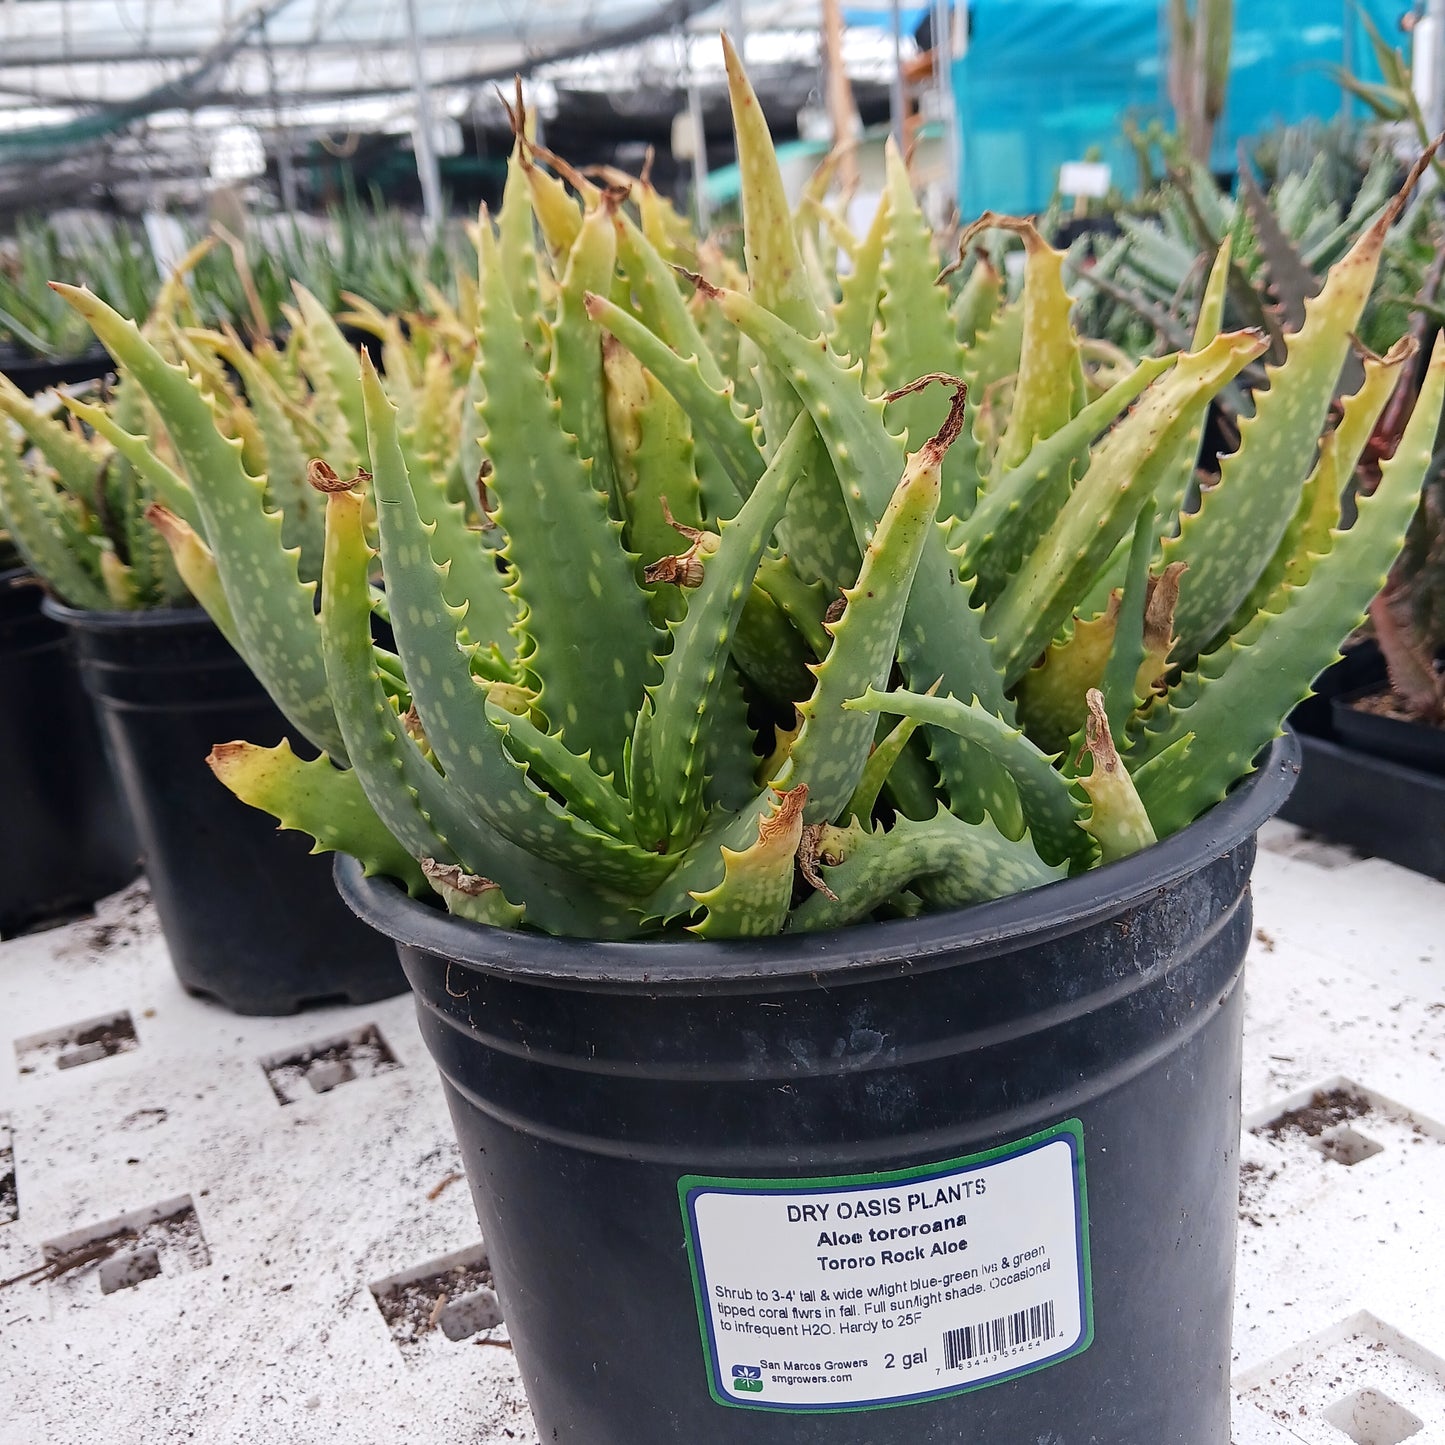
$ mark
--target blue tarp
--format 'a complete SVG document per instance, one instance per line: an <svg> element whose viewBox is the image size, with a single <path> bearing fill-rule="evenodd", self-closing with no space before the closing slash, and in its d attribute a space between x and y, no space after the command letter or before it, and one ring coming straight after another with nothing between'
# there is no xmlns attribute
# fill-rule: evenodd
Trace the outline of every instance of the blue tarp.
<svg viewBox="0 0 1445 1445"><path fill-rule="evenodd" d="M1060 165L1096 149L1113 168L1116 182L1127 191L1134 188L1138 167L1121 131L1124 120L1170 119L1167 92L1167 20L1161 0L971 0L972 30L969 53L955 65L954 82L963 141L962 212L966 217L990 208L1013 213L1032 213L1049 204ZM1236 141L1277 124L1339 115L1346 103L1326 67L1341 64L1367 79L1379 79L1358 9L1364 9L1391 43L1405 45L1398 19L1412 7L1410 0L1241 0L1236 8L1236 29L1226 115L1216 137L1214 162L1220 170L1233 170Z"/></svg>
<svg viewBox="0 0 1445 1445"><path fill-rule="evenodd" d="M843 6L842 16L846 25L879 28L892 32L893 21L891 6L850 6ZM912 35L925 17L931 13L933 6L925 4L900 4L900 30L903 35Z"/></svg>

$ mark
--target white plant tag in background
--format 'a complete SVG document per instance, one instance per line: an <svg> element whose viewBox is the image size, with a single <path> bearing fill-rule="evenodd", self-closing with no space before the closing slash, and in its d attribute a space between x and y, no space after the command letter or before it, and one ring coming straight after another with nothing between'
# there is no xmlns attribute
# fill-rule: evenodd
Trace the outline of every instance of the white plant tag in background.
<svg viewBox="0 0 1445 1445"><path fill-rule="evenodd" d="M1111 182L1111 168L1106 162L1072 161L1060 165L1058 187L1061 195L1077 198L1107 198Z"/></svg>

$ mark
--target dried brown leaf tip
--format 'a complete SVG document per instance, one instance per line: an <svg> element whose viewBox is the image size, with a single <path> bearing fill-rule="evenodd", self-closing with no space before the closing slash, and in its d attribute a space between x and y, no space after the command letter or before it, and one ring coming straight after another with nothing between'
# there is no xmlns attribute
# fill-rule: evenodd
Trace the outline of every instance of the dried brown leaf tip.
<svg viewBox="0 0 1445 1445"><path fill-rule="evenodd" d="M805 806L809 792L808 786L801 783L792 789L779 792L776 811L769 816L761 818L759 824L759 843L766 843L779 834L787 834L794 828Z"/></svg>
<svg viewBox="0 0 1445 1445"><path fill-rule="evenodd" d="M488 484L494 472L494 466L490 458L483 458L480 463L475 484L482 531L493 530L497 527L493 514L495 507Z"/></svg>
<svg viewBox="0 0 1445 1445"><path fill-rule="evenodd" d="M662 496L659 500L666 524L696 546L700 543L709 535L701 529L678 521L672 512L666 496Z"/></svg>
<svg viewBox="0 0 1445 1445"><path fill-rule="evenodd" d="M424 745L426 741L425 729L421 717L413 703L401 716L401 721L407 733L414 741Z"/></svg>
<svg viewBox="0 0 1445 1445"><path fill-rule="evenodd" d="M1175 562L1168 565L1162 574L1149 577L1145 609L1143 641L1147 652L1167 655L1174 644L1173 625L1180 592L1180 582L1187 565L1183 562Z"/></svg>
<svg viewBox="0 0 1445 1445"><path fill-rule="evenodd" d="M838 898L823 879L819 870L819 863L823 853L823 841L826 825L822 824L804 825L797 852L798 867L803 877L814 890L825 895L830 901L837 902Z"/></svg>
<svg viewBox="0 0 1445 1445"><path fill-rule="evenodd" d="M144 513L145 519L158 529L167 539L180 539L189 529L186 525L176 514L159 502L151 502L146 508Z"/></svg>
<svg viewBox="0 0 1445 1445"><path fill-rule="evenodd" d="M497 889L499 885L487 878L467 873L457 865L441 863L434 859L421 859L420 867L428 880L469 896L477 897Z"/></svg>
<svg viewBox="0 0 1445 1445"><path fill-rule="evenodd" d="M669 584L694 589L701 584L704 574L703 562L692 548L686 553L666 556L644 568L644 580L648 585Z"/></svg>
<svg viewBox="0 0 1445 1445"><path fill-rule="evenodd" d="M679 266L675 268L680 276L693 286L697 292L711 299L718 299L724 294L722 288L717 287L700 274Z"/></svg>
<svg viewBox="0 0 1445 1445"><path fill-rule="evenodd" d="M325 460L320 458L312 458L308 464L307 471L307 480L312 487L323 494L339 493L352 490L359 481L370 480L370 474L359 470L357 475L348 480L343 480Z"/></svg>
<svg viewBox="0 0 1445 1445"><path fill-rule="evenodd" d="M644 581L650 585L665 583L691 588L701 584L704 571L703 557L716 550L720 540L716 535L678 521L671 512L667 499L663 497L660 501L666 523L692 544L681 554L666 556L644 568Z"/></svg>
<svg viewBox="0 0 1445 1445"><path fill-rule="evenodd" d="M1121 761L1111 733L1102 693L1098 688L1090 688L1086 696L1088 714L1085 737L1086 747L1093 757L1096 769L1112 774L1119 770Z"/></svg>

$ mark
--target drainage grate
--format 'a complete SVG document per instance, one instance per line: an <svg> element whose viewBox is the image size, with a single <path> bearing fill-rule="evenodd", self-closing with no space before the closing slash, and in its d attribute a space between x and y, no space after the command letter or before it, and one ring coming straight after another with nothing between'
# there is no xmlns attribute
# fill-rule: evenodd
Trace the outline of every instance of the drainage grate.
<svg viewBox="0 0 1445 1445"><path fill-rule="evenodd" d="M78 1023L56 1030L16 1040L15 1045L20 1074L34 1074L51 1066L60 1069L69 1069L139 1048L139 1041L130 1012L123 1011Z"/></svg>
<svg viewBox="0 0 1445 1445"><path fill-rule="evenodd" d="M1354 1125L1364 1122L1378 1135L1392 1134L1409 1143L1445 1143L1445 1126L1349 1079L1336 1077L1284 1100L1269 1109L1244 1119L1245 1127L1256 1137L1282 1144L1301 1139L1337 1162L1352 1165L1383 1152L1387 1145Z"/></svg>
<svg viewBox="0 0 1445 1445"><path fill-rule="evenodd" d="M1240 1398L1275 1420L1284 1422L1294 1436L1310 1445L1394 1445L1417 1438L1421 1444L1445 1439L1445 1362L1406 1335L1367 1312L1360 1312L1237 1379Z"/></svg>
<svg viewBox="0 0 1445 1445"><path fill-rule="evenodd" d="M480 1245L429 1262L371 1284L370 1290L395 1342L407 1358L415 1356L439 1337L456 1343L497 1327L503 1320L486 1251Z"/></svg>
<svg viewBox="0 0 1445 1445"><path fill-rule="evenodd" d="M1367 1387L1336 1403L1324 1412L1325 1420L1357 1445L1397 1445L1419 1434L1424 1428L1424 1422L1378 1390Z"/></svg>
<svg viewBox="0 0 1445 1445"><path fill-rule="evenodd" d="M1384 1145L1346 1124L1339 1124L1324 1130L1312 1143L1313 1147L1330 1159L1347 1167L1351 1167L1384 1152Z"/></svg>
<svg viewBox="0 0 1445 1445"><path fill-rule="evenodd" d="M123 1249L99 1262L97 1272L101 1294L107 1295L123 1289L132 1288L148 1279L159 1277L162 1273L158 1247L150 1245L137 1245L128 1249Z"/></svg>
<svg viewBox="0 0 1445 1445"><path fill-rule="evenodd" d="M12 1136L8 1116L0 1115L0 1226L14 1222L19 1216L17 1187Z"/></svg>
<svg viewBox="0 0 1445 1445"><path fill-rule="evenodd" d="M344 1083L395 1070L401 1066L375 1025L368 1024L346 1033L284 1054L263 1058L260 1062L278 1102L287 1105L309 1096L328 1092Z"/></svg>
<svg viewBox="0 0 1445 1445"><path fill-rule="evenodd" d="M93 1279L101 1296L134 1287L152 1278L181 1274L208 1266L210 1255L192 1199L187 1194L45 1242L42 1247L45 1263L29 1274L33 1284L49 1280L59 1292L76 1300L94 1295Z"/></svg>
<svg viewBox="0 0 1445 1445"><path fill-rule="evenodd" d="M1285 1108L1263 1123L1254 1126L1252 1132L1277 1141L1291 1134L1317 1139L1334 1129L1367 1115L1372 1111L1372 1103L1364 1092L1347 1080L1338 1080L1325 1085L1308 1096L1304 1101Z"/></svg>

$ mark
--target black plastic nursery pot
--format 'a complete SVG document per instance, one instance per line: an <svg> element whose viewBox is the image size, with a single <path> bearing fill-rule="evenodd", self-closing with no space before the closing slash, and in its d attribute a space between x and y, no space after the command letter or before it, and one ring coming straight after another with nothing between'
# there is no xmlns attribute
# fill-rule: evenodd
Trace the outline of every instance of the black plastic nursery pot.
<svg viewBox="0 0 1445 1445"><path fill-rule="evenodd" d="M1361 713L1348 706L1347 698L1386 682L1385 662L1373 642L1351 648L1340 661L1315 681L1316 694L1296 709L1292 719L1302 747L1303 765L1299 785L1281 812L1285 820L1368 854L1445 881L1445 731Z"/></svg>
<svg viewBox="0 0 1445 1445"><path fill-rule="evenodd" d="M0 573L0 663L6 682L6 706L0 710L0 804L5 820L0 832L0 937L89 905L133 879L139 871L138 850L125 807L113 778L96 721L71 655L66 629L40 612L43 593L30 574L17 570Z"/></svg>
<svg viewBox="0 0 1445 1445"><path fill-rule="evenodd" d="M1251 935L1250 879L1257 827L1284 801L1297 771L1297 748L1282 738L1247 782L1192 827L1135 857L1074 879L971 909L820 934L728 943L590 943L488 929L449 918L343 857L336 866L342 894L366 921L396 940L416 996L423 1034L443 1077L502 1305L545 1445L903 1445L1228 1445L1244 955Z"/></svg>
<svg viewBox="0 0 1445 1445"><path fill-rule="evenodd" d="M309 841L297 833L279 833L272 818L235 798L213 775L205 760L213 744L237 739L270 746L294 731L204 612L195 610L112 613L83 612L47 600L44 610L70 628L87 690L94 700L135 825L152 894L179 981L185 989L245 1014L284 1014L319 1002L367 1002L394 995L407 986L394 953L342 905L329 878L329 859L309 854Z"/></svg>
<svg viewBox="0 0 1445 1445"><path fill-rule="evenodd" d="M0 371L27 395L33 396L54 387L84 383L114 374L115 366L108 353L98 347L74 357L49 358L0 349Z"/></svg>

